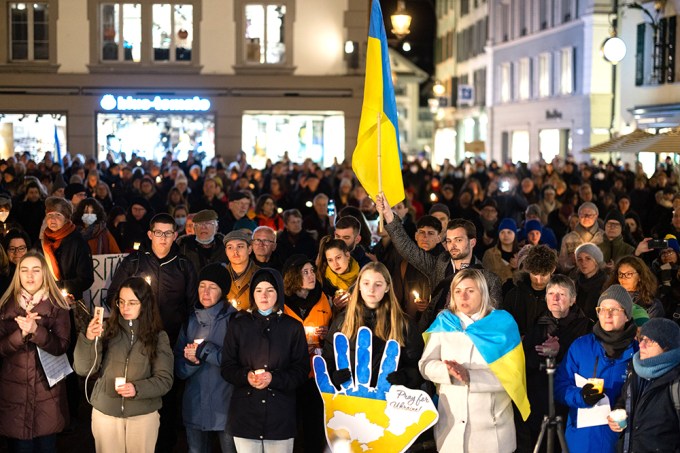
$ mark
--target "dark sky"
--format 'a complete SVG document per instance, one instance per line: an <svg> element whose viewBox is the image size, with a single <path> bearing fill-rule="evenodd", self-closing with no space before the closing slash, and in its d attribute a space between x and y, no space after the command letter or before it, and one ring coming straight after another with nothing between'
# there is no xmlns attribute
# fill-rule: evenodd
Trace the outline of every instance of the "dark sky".
<svg viewBox="0 0 680 453"><path fill-rule="evenodd" d="M412 47L411 52L403 52L401 49L401 43L392 45L411 61L430 74L434 74L433 52L435 36L436 36L436 16L434 0L406 0L405 6L408 13L412 16L412 20L410 28L411 32L404 40L409 42ZM397 0L380 0L388 39L396 38L391 33L391 27L390 16L397 10Z"/></svg>

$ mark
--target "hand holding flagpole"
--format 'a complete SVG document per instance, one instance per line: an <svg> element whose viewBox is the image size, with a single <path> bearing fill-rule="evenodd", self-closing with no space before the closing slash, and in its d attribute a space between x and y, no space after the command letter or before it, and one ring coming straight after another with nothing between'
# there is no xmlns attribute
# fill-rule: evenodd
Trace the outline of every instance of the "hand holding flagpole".
<svg viewBox="0 0 680 453"><path fill-rule="evenodd" d="M383 193L382 182L382 173L381 138L381 112L379 111L377 115L377 153L378 183L378 193ZM379 217L378 232L381 233L384 227L384 220L382 212L379 212Z"/></svg>

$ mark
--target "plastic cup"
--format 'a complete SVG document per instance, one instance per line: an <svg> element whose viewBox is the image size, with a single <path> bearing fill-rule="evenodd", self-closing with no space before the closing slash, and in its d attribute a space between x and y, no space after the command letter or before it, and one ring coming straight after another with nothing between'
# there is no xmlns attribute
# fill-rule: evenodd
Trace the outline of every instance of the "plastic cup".
<svg viewBox="0 0 680 453"><path fill-rule="evenodd" d="M621 429L625 429L627 426L627 414L625 410L623 409L617 409L610 412L609 416L612 420L616 422Z"/></svg>
<svg viewBox="0 0 680 453"><path fill-rule="evenodd" d="M126 378L124 377L115 377L115 381L114 382L115 388L118 388L126 384Z"/></svg>
<svg viewBox="0 0 680 453"><path fill-rule="evenodd" d="M604 383L604 379L598 378L589 378L587 382L592 384L594 389L596 389L599 393L603 393Z"/></svg>

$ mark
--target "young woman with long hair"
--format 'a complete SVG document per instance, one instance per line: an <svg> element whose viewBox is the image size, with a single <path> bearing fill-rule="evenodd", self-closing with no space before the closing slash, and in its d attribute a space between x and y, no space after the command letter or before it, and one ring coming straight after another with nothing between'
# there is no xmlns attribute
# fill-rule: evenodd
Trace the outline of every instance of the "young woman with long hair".
<svg viewBox="0 0 680 453"><path fill-rule="evenodd" d="M132 277L122 282L105 327L95 318L89 323L86 333L79 333L74 356L74 369L80 376L87 376L99 371L91 396L92 412L92 431L97 452L101 453L130 452L154 452L160 421L158 410L162 406L161 399L170 389L173 381L173 354L167 334L163 329L159 311L154 295L148 283L142 277Z"/></svg>
<svg viewBox="0 0 680 453"><path fill-rule="evenodd" d="M67 351L70 341L69 305L62 295L54 280L44 257L37 252L29 251L18 262L16 271L9 287L0 300L0 420L0 435L8 437L11 451L27 451L56 452L56 434L64 429L68 420L68 412L65 379L50 387L40 361L38 349L58 357Z"/></svg>
<svg viewBox="0 0 680 453"><path fill-rule="evenodd" d="M357 278L357 287L350 296L346 311L338 314L331 324L324 346L323 354L328 367L332 382L338 387L350 378L350 369L335 370L335 363L333 339L335 332L341 332L348 338L351 351L350 358L354 361L356 336L360 327L365 326L372 330L372 385L376 384L379 373L380 363L384 349L388 340L394 340L399 344L401 351L397 370L386 378L392 385L404 385L411 388L416 388L423 382L418 369L418 362L423 350L423 339L415 324L406 317L395 295L391 277L388 270L382 263L372 262L363 267Z"/></svg>
<svg viewBox="0 0 680 453"><path fill-rule="evenodd" d="M322 284L323 290L332 304L337 309L344 309L348 303L350 289L354 286L359 273L360 267L357 261L351 257L350 251L345 242L339 239L334 239L330 236L326 236L320 242L319 253L317 257L317 277Z"/></svg>

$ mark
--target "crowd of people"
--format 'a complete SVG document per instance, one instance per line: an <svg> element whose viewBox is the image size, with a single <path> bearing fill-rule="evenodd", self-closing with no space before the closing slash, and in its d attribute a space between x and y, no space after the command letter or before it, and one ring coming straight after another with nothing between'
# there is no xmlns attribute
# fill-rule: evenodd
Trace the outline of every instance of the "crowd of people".
<svg viewBox="0 0 680 453"><path fill-rule="evenodd" d="M0 431L10 451L57 451L57 433L74 428L80 405L91 404L91 432L97 452L173 452L182 435L190 452L303 452L324 452L327 447L323 403L314 379L312 358L324 357L332 383L340 390L352 379L355 340L361 327L371 328L373 350L372 379L377 380L382 352L391 339L400 347L398 368L387 377L388 383L426 391L437 401L439 423L418 438L411 451L533 452L550 399L546 362L555 360L554 398L557 414L565 419L566 443L572 452L680 451L680 171L669 159L650 177L628 165L575 163L571 158L517 165L471 159L434 168L423 156L404 163L403 176L406 198L391 207L381 194L371 200L346 163L323 168L312 162L269 162L262 171L249 166L243 152L230 164L219 158L200 163L190 151L188 161L148 161L133 155L128 163L66 156L58 164L49 153L38 163L25 153L0 162ZM125 253L106 290L106 319L102 322L82 300L94 281L93 255ZM582 427L579 411L606 404L627 414ZM43 365L47 355L66 358L76 372L55 382ZM333 337L337 331L349 338L351 364L346 369L336 365Z"/></svg>

